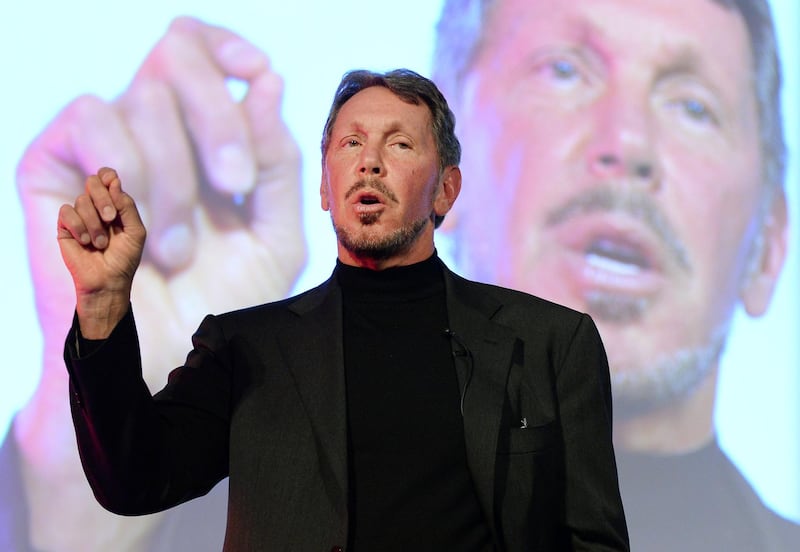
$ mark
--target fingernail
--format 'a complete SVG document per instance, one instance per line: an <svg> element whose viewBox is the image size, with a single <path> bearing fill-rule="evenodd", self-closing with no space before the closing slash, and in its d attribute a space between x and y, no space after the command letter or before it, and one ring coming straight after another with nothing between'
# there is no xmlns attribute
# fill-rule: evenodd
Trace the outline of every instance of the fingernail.
<svg viewBox="0 0 800 552"><path fill-rule="evenodd" d="M95 247L98 249L103 249L107 247L108 243L108 238L104 235L100 235L95 238Z"/></svg>
<svg viewBox="0 0 800 552"><path fill-rule="evenodd" d="M86 245L90 243L91 242L91 238L89 234L87 233L82 233L79 239L82 244Z"/></svg>
<svg viewBox="0 0 800 552"><path fill-rule="evenodd" d="M233 194L250 192L254 179L254 167L240 147L230 144L221 147L216 151L209 168L210 179L220 191L227 192Z"/></svg>
<svg viewBox="0 0 800 552"><path fill-rule="evenodd" d="M102 216L105 221L109 222L113 220L116 216L116 210L112 207L108 205L102 208Z"/></svg>
<svg viewBox="0 0 800 552"><path fill-rule="evenodd" d="M169 228L162 234L158 244L159 257L167 264L171 266L180 266L186 263L190 259L192 254L193 238L192 233L189 227L183 224L179 224Z"/></svg>

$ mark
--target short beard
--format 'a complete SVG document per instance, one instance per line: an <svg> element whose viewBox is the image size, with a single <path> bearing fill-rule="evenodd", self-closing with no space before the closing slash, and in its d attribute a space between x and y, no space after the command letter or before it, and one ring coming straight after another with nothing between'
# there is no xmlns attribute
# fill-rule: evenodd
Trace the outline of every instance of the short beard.
<svg viewBox="0 0 800 552"><path fill-rule="evenodd" d="M334 223L334 228L338 241L345 249L358 258L367 258L375 260L385 260L408 251L426 226L431 220L426 217L396 230L387 235L381 236L359 236L351 235L348 231ZM363 226L369 226L377 222L379 215L372 213L361 216L360 220Z"/></svg>
<svg viewBox="0 0 800 552"><path fill-rule="evenodd" d="M615 415L623 420L637 417L645 413L655 411L670 404L678 403L691 396L717 365L725 343L726 332L722 331L713 336L706 345L690 349L683 349L661 356L643 366L635 367L622 371L611 368L611 378Z"/></svg>

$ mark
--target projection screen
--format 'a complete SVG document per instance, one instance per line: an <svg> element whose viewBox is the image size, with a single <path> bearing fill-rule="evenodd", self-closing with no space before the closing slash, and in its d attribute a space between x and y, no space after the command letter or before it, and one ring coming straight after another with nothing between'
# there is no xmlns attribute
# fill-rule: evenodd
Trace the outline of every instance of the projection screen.
<svg viewBox="0 0 800 552"><path fill-rule="evenodd" d="M147 90L133 86L150 78L168 82L170 87L193 86L194 53L165 45L183 15L236 33L265 53L284 86L280 115L287 128L277 139L296 142L303 159L298 183L304 234L285 247L308 251L301 274L284 286L254 287L223 302L205 302L202 285L186 304L157 307L180 310L185 325L148 330L146 358L159 357L159 346L188 352L191 334L208 307L224 311L306 290L328 277L335 261L335 240L328 215L319 208L320 134L336 85L345 70L409 68L436 79L453 106L464 151L464 189L460 207L437 234L438 253L460 274L539 294L595 316L612 361L662 353L667 341L685 357L708 336L704 357L680 389L660 392L654 406L635 398L616 407L619 421L665 412L699 391L709 397L693 411L674 409L685 420L675 424L674 445L615 442L620 457L626 450L674 458L692 454L701 444L715 441L770 511L795 523L800 522L800 238L798 71L800 7L792 0L770 0L782 76L779 111L768 105L769 91L733 102L733 90L764 87L768 73L731 73L739 47L752 54L740 13L720 4L754 4L705 0L635 3L606 1L538 2L536 17L526 13L525 2L511 2L519 12L491 19L467 2L452 3L462 20L445 16L439 30L468 38L485 16L488 32L508 23L507 33L483 40L473 53L437 47L437 28L445 2L426 0L392 3L345 0L189 2L182 1L118 3L89 0L60 4L34 0L7 5L0 36L5 77L0 169L5 177L1 206L6 265L1 301L8 311L1 332L6 359L0 374L0 435L5 435L0 470L0 549L48 551L54 529L45 521L62 507L91 512L79 532L89 534L93 523L112 523L113 515L96 512L89 489L73 491L80 474L69 415L66 375L60 355L72 314L69 280L56 246L57 205L80 192L81 175L124 156L101 156L120 134L137 132L116 127L118 120L159 119L147 106ZM673 282L663 269L658 286L678 285L663 315L647 320L646 301L619 299L626 291L573 296L561 287L548 297L547 276L524 248L550 247L536 237L536 210L558 186L593 187L568 169L552 181L546 170L581 128L586 141L634 142L662 173L652 209L663 224L663 247L683 251L686 263ZM601 236L586 246L587 266L609 278L630 279L658 264L636 239ZM620 461L620 478L632 536L642 542L661 520L643 520L630 510L637 480ZM690 16L697 4L720 10L738 26L742 44ZM165 287L147 289L147 282L191 277L179 272L144 277L133 303L145 310L162 301ZM505 48L514 53L527 33L534 42L553 38L551 46L504 67ZM762 208L751 205L762 189L742 175L750 169L775 188ZM236 212L247 197L223 193L198 199ZM182 358L166 354L169 362L146 376L153 391ZM764 159L780 149L774 137L782 135L786 145L785 175ZM199 184L210 167L201 150L202 136L192 134ZM680 60L659 74L644 50ZM229 93L238 100L248 94L246 78L228 78ZM754 217L734 244L729 229L743 216ZM142 194L165 179L140 174ZM212 533L224 525L224 518L196 520ZM635 377L619 377L614 392L622 397ZM695 58L690 53L704 44L726 45ZM584 34L569 29L586 8ZM41 507L42 488L52 489L52 508ZM782 115L770 131L764 129L768 111ZM699 443L675 428L704 434ZM156 536L139 549L157 551ZM779 197L785 191L786 218L782 218ZM140 522L145 535L159 523ZM209 550L219 549L220 540L209 539ZM562 133L560 123L568 119L573 126ZM170 55L152 56L156 46Z"/></svg>

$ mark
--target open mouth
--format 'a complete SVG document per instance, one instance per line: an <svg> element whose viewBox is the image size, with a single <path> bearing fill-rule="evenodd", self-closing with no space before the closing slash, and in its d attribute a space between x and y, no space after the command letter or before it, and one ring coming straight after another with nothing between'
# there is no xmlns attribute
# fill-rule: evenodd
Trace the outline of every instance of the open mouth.
<svg viewBox="0 0 800 552"><path fill-rule="evenodd" d="M370 205L379 204L380 202L378 198L374 196L362 196L359 201L360 204L365 205Z"/></svg>
<svg viewBox="0 0 800 552"><path fill-rule="evenodd" d="M597 269L624 276L628 275L633 276L651 269L653 265L645 250L637 244L604 236L598 236L590 241L584 250L584 254L587 264Z"/></svg>
<svg viewBox="0 0 800 552"><path fill-rule="evenodd" d="M591 238L585 246L577 273L586 309L597 319L616 324L629 324L638 322L644 314L651 303L662 280L661 275L651 254L651 250L627 236L601 234Z"/></svg>
<svg viewBox="0 0 800 552"><path fill-rule="evenodd" d="M352 198L352 205L355 212L362 224L370 225L376 223L386 207L384 198L378 193L366 190Z"/></svg>
<svg viewBox="0 0 800 552"><path fill-rule="evenodd" d="M691 274L691 266L687 253L664 213L649 197L602 188L573 199L549 214L546 225L550 239L543 244L557 264L562 286L568 288L571 298L593 315L610 322L632 323L640 319L668 288Z"/></svg>
<svg viewBox="0 0 800 552"><path fill-rule="evenodd" d="M365 189L358 192L351 197L351 201L355 209L359 213L363 213L374 212L383 209L386 203L386 198L378 192L369 189Z"/></svg>
<svg viewBox="0 0 800 552"><path fill-rule="evenodd" d="M666 277L667 255L658 237L638 221L630 217L604 214L591 214L571 219L569 223L560 225L555 230L555 240L566 252L568 273L577 285L584 298L598 294L632 298L651 297L660 290Z"/></svg>

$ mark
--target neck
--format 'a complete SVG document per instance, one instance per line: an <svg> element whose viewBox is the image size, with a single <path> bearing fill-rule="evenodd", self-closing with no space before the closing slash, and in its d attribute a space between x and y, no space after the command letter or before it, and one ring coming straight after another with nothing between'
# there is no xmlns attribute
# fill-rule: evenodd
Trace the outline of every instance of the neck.
<svg viewBox="0 0 800 552"><path fill-rule="evenodd" d="M432 240L423 246L414 247L408 251L402 252L387 258L376 258L366 254L358 254L345 248L341 243L338 243L338 258L340 262L346 265L369 269L378 271L390 268L415 264L424 261L429 258L434 254L435 248Z"/></svg>

